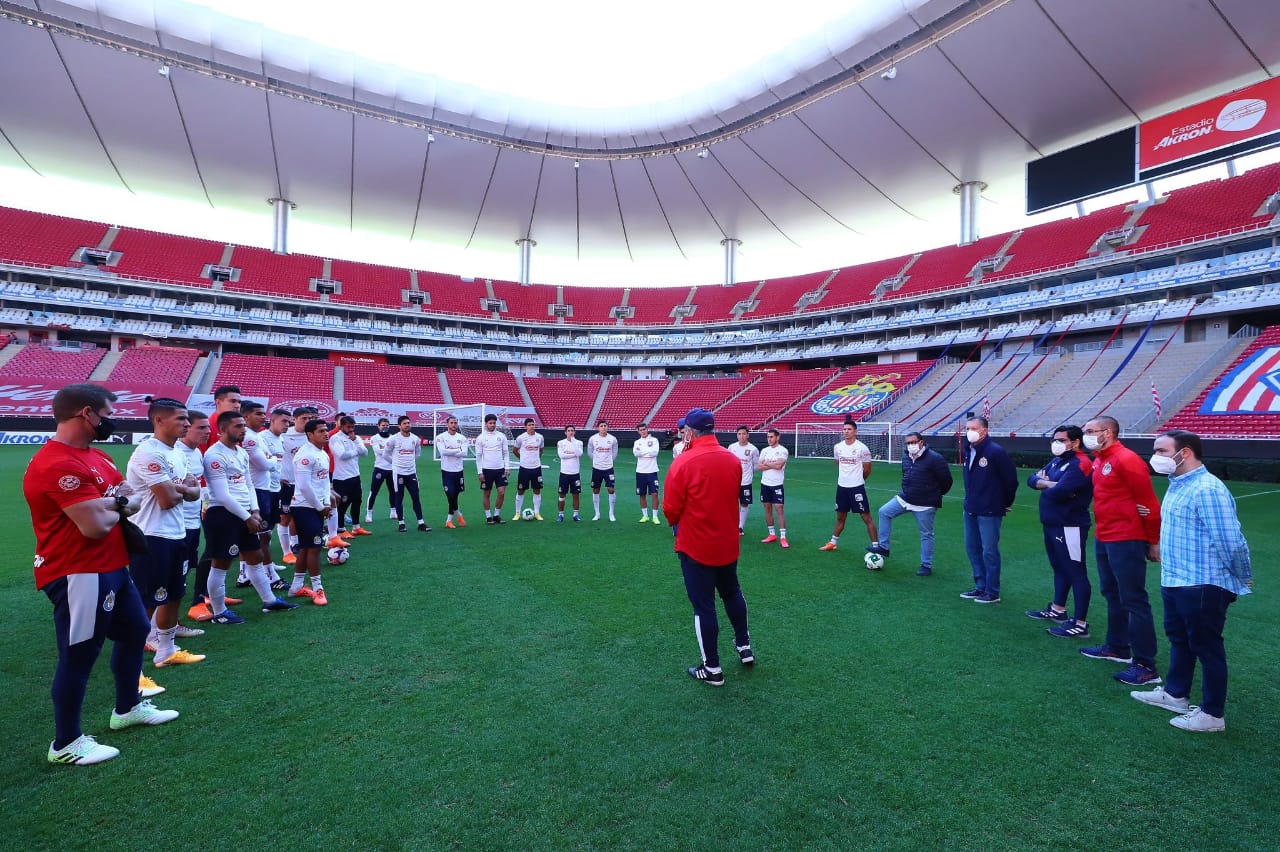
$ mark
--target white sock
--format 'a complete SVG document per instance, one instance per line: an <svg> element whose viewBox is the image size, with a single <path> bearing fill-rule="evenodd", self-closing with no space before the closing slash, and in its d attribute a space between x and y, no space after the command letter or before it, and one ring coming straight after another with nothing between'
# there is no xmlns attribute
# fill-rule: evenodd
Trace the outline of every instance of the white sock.
<svg viewBox="0 0 1280 852"><path fill-rule="evenodd" d="M533 503L534 511L536 515L540 515L541 511L541 506L542 500L541 495L535 493L533 497Z"/></svg>
<svg viewBox="0 0 1280 852"><path fill-rule="evenodd" d="M300 572L295 572L290 585L290 595L295 595L304 587L307 574Z"/></svg>
<svg viewBox="0 0 1280 852"><path fill-rule="evenodd" d="M608 498L609 512L612 517L615 513L616 499L617 496L616 493L609 493Z"/></svg>
<svg viewBox="0 0 1280 852"><path fill-rule="evenodd" d="M284 555L289 555L293 553L287 526L283 525L276 526L277 537Z"/></svg>
<svg viewBox="0 0 1280 852"><path fill-rule="evenodd" d="M515 513L517 516L521 514L524 497L522 494L517 494L515 501Z"/></svg>
<svg viewBox="0 0 1280 852"><path fill-rule="evenodd" d="M296 551L298 548L299 540L297 534L290 534L290 543L291 551Z"/></svg>
<svg viewBox="0 0 1280 852"><path fill-rule="evenodd" d="M338 526L338 518L336 512L331 512L327 520L327 529L330 538L337 536Z"/></svg>
<svg viewBox="0 0 1280 852"><path fill-rule="evenodd" d="M320 574L315 574L310 577L311 583L311 588L315 591L319 591L323 589L322 578Z"/></svg>
<svg viewBox="0 0 1280 852"><path fill-rule="evenodd" d="M272 583L281 579L280 573L281 567L273 563L266 563Z"/></svg>
<svg viewBox="0 0 1280 852"><path fill-rule="evenodd" d="M787 537L787 532L785 527L780 529L780 537L784 539Z"/></svg>
<svg viewBox="0 0 1280 852"><path fill-rule="evenodd" d="M276 599L276 594L271 588L271 580L265 566L261 564L249 565L247 569L251 583L264 603L270 603Z"/></svg>
<svg viewBox="0 0 1280 852"><path fill-rule="evenodd" d="M748 513L748 507L740 507L739 512L739 529L745 529L746 521Z"/></svg>
<svg viewBox="0 0 1280 852"><path fill-rule="evenodd" d="M227 607L225 601L226 595L225 584L227 569L219 569L211 566L207 587L207 593L213 614L217 616L226 611Z"/></svg>
<svg viewBox="0 0 1280 852"><path fill-rule="evenodd" d="M830 543L833 544L838 544L838 536L834 535L832 535L830 539Z"/></svg>
<svg viewBox="0 0 1280 852"><path fill-rule="evenodd" d="M597 493L593 493L592 498L595 515L599 515L600 511L600 495Z"/></svg>
<svg viewBox="0 0 1280 852"><path fill-rule="evenodd" d="M647 520L649 516L649 510L647 506L642 506L642 520Z"/></svg>
<svg viewBox="0 0 1280 852"><path fill-rule="evenodd" d="M485 511L485 517L487 518L491 518L493 514L491 509L487 508L483 511Z"/></svg>
<svg viewBox="0 0 1280 852"><path fill-rule="evenodd" d="M174 627L157 631L155 640L156 650L154 659L160 661L164 661L173 655L176 649L174 641L176 632L176 624Z"/></svg>
<svg viewBox="0 0 1280 852"><path fill-rule="evenodd" d="M775 535L775 528L772 524L767 527L767 532L769 536Z"/></svg>
<svg viewBox="0 0 1280 852"><path fill-rule="evenodd" d="M239 564L237 583L249 581L249 576L247 572L247 567L243 559Z"/></svg>

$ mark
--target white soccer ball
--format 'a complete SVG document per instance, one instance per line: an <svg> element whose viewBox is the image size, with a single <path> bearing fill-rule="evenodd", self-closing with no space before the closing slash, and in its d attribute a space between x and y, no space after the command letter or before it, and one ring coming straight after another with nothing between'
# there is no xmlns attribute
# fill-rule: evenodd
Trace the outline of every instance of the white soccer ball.
<svg viewBox="0 0 1280 852"><path fill-rule="evenodd" d="M525 508L521 514L522 519L526 521L532 521L535 516L535 511L531 508Z"/></svg>
<svg viewBox="0 0 1280 852"><path fill-rule="evenodd" d="M344 547L333 547L328 549L327 554L327 560L330 565L338 565L346 563L349 559L350 555L348 548Z"/></svg>
<svg viewBox="0 0 1280 852"><path fill-rule="evenodd" d="M877 571L882 569L885 563L884 557L877 553L869 552L864 555L864 564L868 571Z"/></svg>

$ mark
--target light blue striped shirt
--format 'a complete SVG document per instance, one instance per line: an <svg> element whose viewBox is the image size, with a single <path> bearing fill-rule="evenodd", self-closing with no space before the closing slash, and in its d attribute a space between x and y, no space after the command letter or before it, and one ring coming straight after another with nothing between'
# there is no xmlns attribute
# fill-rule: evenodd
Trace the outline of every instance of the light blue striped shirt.
<svg viewBox="0 0 1280 852"><path fill-rule="evenodd" d="M1187 473L1169 477L1169 487L1161 505L1162 525L1160 537L1161 585L1168 587L1215 585L1239 595L1251 593L1246 582L1252 578L1249 550L1237 517L1234 499L1222 481L1202 466Z"/></svg>

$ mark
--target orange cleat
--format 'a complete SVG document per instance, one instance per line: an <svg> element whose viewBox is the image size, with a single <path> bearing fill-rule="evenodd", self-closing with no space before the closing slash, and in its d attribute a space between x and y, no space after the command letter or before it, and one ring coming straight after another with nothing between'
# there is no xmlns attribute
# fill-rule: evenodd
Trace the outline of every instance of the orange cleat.
<svg viewBox="0 0 1280 852"><path fill-rule="evenodd" d="M466 527L466 521L461 512L456 512L455 515L457 526L462 527Z"/></svg>
<svg viewBox="0 0 1280 852"><path fill-rule="evenodd" d="M329 603L327 597L323 588L313 590L312 599L315 606L325 606Z"/></svg>
<svg viewBox="0 0 1280 852"><path fill-rule="evenodd" d="M773 534L769 534L768 536L761 540L761 544L766 544L771 543L778 540L777 536Z"/></svg>
<svg viewBox="0 0 1280 852"><path fill-rule="evenodd" d="M789 549L789 544L786 538L780 538L780 547L784 549Z"/></svg>
<svg viewBox="0 0 1280 852"><path fill-rule="evenodd" d="M243 599L236 598L229 596L225 596L225 604L229 607L233 606L237 606L243 603Z"/></svg>
<svg viewBox="0 0 1280 852"><path fill-rule="evenodd" d="M189 608L187 614L190 619L199 622L206 622L211 620L213 616L212 611L207 602L202 602L194 605Z"/></svg>
<svg viewBox="0 0 1280 852"><path fill-rule="evenodd" d="M176 649L174 653L166 659L154 662L156 669L173 665L191 664L198 663L206 659L206 655L200 654L194 654L181 649Z"/></svg>
<svg viewBox="0 0 1280 852"><path fill-rule="evenodd" d="M296 555L292 553L284 554L283 561L284 563L290 565L296 564L297 560Z"/></svg>
<svg viewBox="0 0 1280 852"><path fill-rule="evenodd" d="M314 593L309 587L303 586L296 592L292 591L288 594L291 596L304 597L310 598L313 597Z"/></svg>
<svg viewBox="0 0 1280 852"><path fill-rule="evenodd" d="M348 543L347 541L338 536L334 536L328 539L325 546L330 548L339 547L346 547Z"/></svg>
<svg viewBox="0 0 1280 852"><path fill-rule="evenodd" d="M369 536L374 534L372 532L361 526L357 526L352 530L351 535L352 537L361 536Z"/></svg>
<svg viewBox="0 0 1280 852"><path fill-rule="evenodd" d="M447 520L444 528L450 529L454 529L457 527L452 520Z"/></svg>
<svg viewBox="0 0 1280 852"><path fill-rule="evenodd" d="M837 550L837 544L829 542L819 548L820 551L828 552L832 552Z"/></svg>

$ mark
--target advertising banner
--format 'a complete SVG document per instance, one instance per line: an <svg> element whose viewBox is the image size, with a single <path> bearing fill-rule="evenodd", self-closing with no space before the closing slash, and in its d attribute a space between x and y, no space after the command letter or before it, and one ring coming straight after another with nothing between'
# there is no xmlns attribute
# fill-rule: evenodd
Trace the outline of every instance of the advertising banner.
<svg viewBox="0 0 1280 852"><path fill-rule="evenodd" d="M1280 131L1280 78L1273 78L1142 123L1139 128L1139 170L1144 171Z"/></svg>
<svg viewBox="0 0 1280 852"><path fill-rule="evenodd" d="M51 401L59 389L73 382L53 377L25 377L10 379L0 382L0 416L52 417ZM189 396L189 388L184 385L150 385L146 387L138 387L108 380L94 383L105 387L117 396L114 417L118 419L145 419L148 406L145 400L146 396L160 397L165 396L183 400Z"/></svg>

